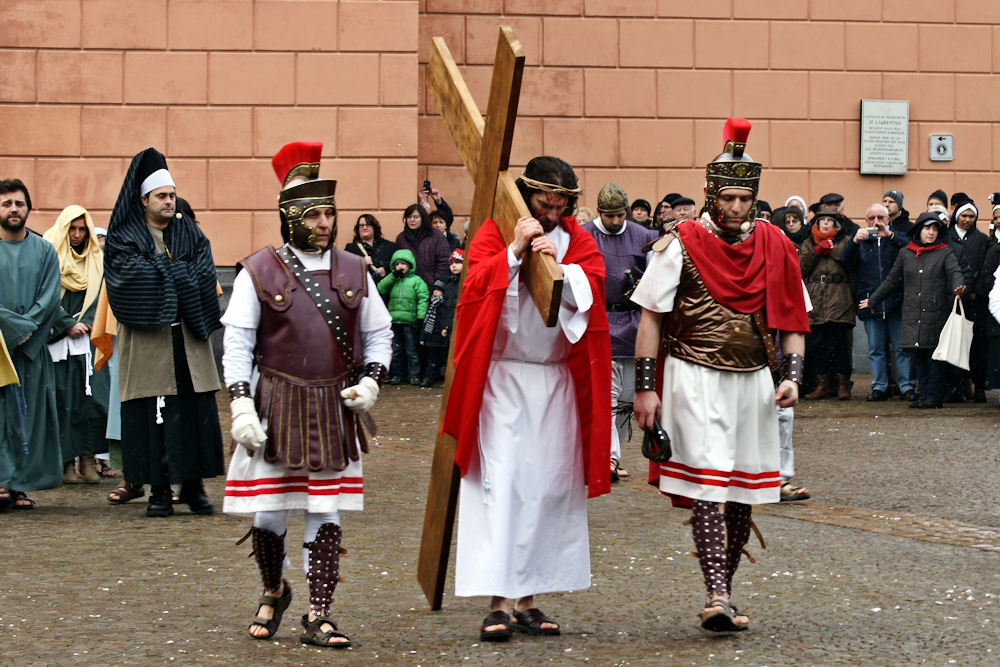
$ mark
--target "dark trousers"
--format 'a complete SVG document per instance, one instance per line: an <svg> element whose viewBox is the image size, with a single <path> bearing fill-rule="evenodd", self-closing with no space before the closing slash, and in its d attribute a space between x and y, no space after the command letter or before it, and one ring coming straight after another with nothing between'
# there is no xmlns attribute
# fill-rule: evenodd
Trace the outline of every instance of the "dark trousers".
<svg viewBox="0 0 1000 667"><path fill-rule="evenodd" d="M806 337L806 363L812 367L812 371L816 376L834 373L849 375L852 373L851 342L850 336L853 326L839 323L827 323L811 327L811 331Z"/></svg>
<svg viewBox="0 0 1000 667"><path fill-rule="evenodd" d="M392 358L390 366L390 377L403 377L405 368L407 378L420 380L420 363L418 353L418 334L417 329L414 325L404 324L393 324Z"/></svg>
<svg viewBox="0 0 1000 667"><path fill-rule="evenodd" d="M932 359L933 349L925 348L912 348L912 368L918 383L920 399L935 402L941 402L942 398L943 382L947 364Z"/></svg>

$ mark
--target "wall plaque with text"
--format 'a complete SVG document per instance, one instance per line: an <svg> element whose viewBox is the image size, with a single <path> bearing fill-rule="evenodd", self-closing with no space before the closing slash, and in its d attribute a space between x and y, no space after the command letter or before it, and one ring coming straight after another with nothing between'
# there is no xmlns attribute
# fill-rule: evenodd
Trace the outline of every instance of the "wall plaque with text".
<svg viewBox="0 0 1000 667"><path fill-rule="evenodd" d="M907 174L908 158L908 101L882 100L861 100L860 143L860 173L879 175L903 175Z"/></svg>

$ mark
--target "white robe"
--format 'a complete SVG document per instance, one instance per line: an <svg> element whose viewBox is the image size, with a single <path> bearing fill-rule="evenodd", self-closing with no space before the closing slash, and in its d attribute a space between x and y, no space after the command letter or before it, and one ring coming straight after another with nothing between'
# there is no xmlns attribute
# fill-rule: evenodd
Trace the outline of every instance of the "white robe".
<svg viewBox="0 0 1000 667"><path fill-rule="evenodd" d="M282 463L267 463L261 450L251 456L245 448L237 445L229 465L223 509L225 513L246 515L258 512L301 509L311 513L323 513L363 509L363 479L362 458L352 462L342 471L326 470L311 472L307 469L292 470ZM226 325L223 362L225 382L227 386L239 381L248 381L252 389L256 389L257 369L251 368L257 328L260 322L260 306L252 280L244 270L236 276L229 305L221 321ZM359 315L365 363L378 362L388 367L391 354L391 318L371 277L367 276L369 293L361 302ZM308 271L330 270L330 252L319 255L301 253L292 249ZM267 430L266 422L261 425Z"/></svg>
<svg viewBox="0 0 1000 667"><path fill-rule="evenodd" d="M556 328L545 327L524 285L518 281L519 263L508 249L509 283L495 338L479 420L479 456L473 458L460 486L456 571L456 595L516 598L540 593L586 589L590 584L590 565L581 434L572 377L566 361L572 345L585 333L594 296L579 265L564 265L563 299ZM564 256L569 242L569 234L558 227L547 235L557 244L557 261Z"/></svg>

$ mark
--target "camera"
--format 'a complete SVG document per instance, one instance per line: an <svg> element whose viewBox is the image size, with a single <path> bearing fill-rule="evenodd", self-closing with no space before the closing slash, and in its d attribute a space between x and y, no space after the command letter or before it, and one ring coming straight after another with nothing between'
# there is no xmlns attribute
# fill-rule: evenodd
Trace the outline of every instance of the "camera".
<svg viewBox="0 0 1000 667"><path fill-rule="evenodd" d="M878 227L867 227L866 230L870 236L874 236L876 235L878 231Z"/></svg>
<svg viewBox="0 0 1000 667"><path fill-rule="evenodd" d="M431 188L431 184L429 180L425 179L423 182L423 190L428 193L430 192Z"/></svg>

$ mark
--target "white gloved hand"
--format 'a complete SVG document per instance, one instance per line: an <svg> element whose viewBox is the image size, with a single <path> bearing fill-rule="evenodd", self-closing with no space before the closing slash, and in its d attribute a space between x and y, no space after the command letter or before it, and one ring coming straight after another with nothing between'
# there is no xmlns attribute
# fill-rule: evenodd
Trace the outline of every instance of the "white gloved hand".
<svg viewBox="0 0 1000 667"><path fill-rule="evenodd" d="M232 423L231 434L234 440L248 450L251 454L261 448L267 439L256 411L253 399L249 397L244 396L234 399L231 403Z"/></svg>
<svg viewBox="0 0 1000 667"><path fill-rule="evenodd" d="M370 377L366 376L360 379L358 384L345 388L341 393L344 405L355 413L361 413L369 411L375 403L379 393L379 387L376 381Z"/></svg>

